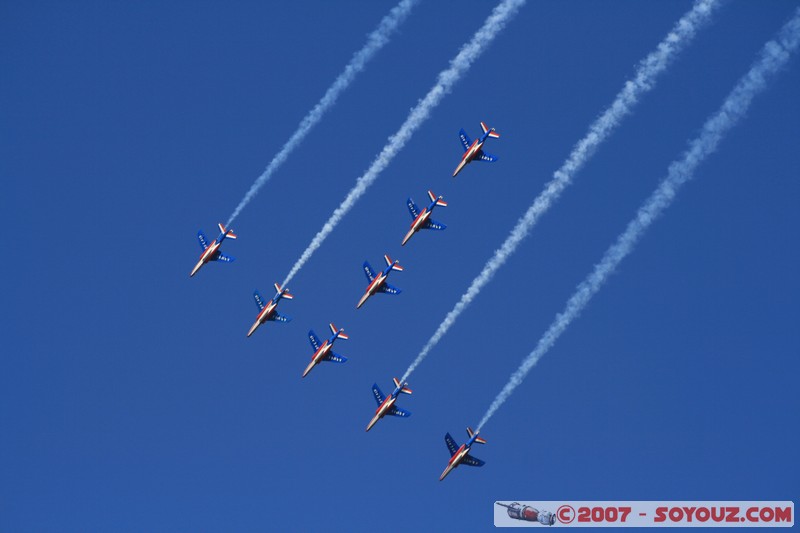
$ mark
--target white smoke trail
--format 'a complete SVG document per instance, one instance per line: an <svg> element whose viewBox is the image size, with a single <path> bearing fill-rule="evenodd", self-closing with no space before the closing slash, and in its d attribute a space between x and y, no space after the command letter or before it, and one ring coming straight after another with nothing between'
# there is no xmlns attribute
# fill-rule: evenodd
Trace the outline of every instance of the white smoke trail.
<svg viewBox="0 0 800 533"><path fill-rule="evenodd" d="M670 165L666 177L638 211L636 216L608 250L589 276L580 284L568 301L562 313L558 314L533 351L524 360L491 404L478 426L482 427L522 382L527 374L544 354L550 349L572 321L577 317L620 263L632 250L639 239L654 221L672 202L682 185L692 178L696 167L715 150L724 136L745 114L753 98L765 88L769 77L782 68L800 43L800 9L796 9L794 18L783 27L775 40L769 41L764 47L759 58L728 96L719 110L706 121L699 136L690 143L688 149L681 158Z"/></svg>
<svg viewBox="0 0 800 533"><path fill-rule="evenodd" d="M355 185L314 238L292 268L284 281L285 286L305 264L333 230L341 219L354 205L428 117L430 113L492 41L526 0L502 0L494 9L482 26L451 62L448 68L439 73L436 83L427 94L414 108L396 133L390 137L387 143L368 169L357 181Z"/></svg>
<svg viewBox="0 0 800 533"><path fill-rule="evenodd" d="M378 51L388 43L392 34L407 17L414 6L419 0L401 0L381 21L376 29L368 36L367 42L362 49L355 53L346 67L329 88L323 97L303 119L294 133L273 158L267 167L251 186L228 220L226 226L230 226L232 222L270 179L275 171L282 165L291 153L304 139L309 132L322 118L329 108L333 106L342 92L347 89L354 79L365 67Z"/></svg>
<svg viewBox="0 0 800 533"><path fill-rule="evenodd" d="M552 179L517 223L505 241L495 253L446 317L406 371L401 381L405 381L443 337L461 314L465 310L498 270L515 251L520 242L528 235L538 220L558 198L563 190L571 183L574 176L594 154L600 144L610 136L625 116L629 114L641 96L653 88L658 75L662 73L676 56L690 43L699 29L710 20L712 14L719 4L719 0L697 0L692 9L685 14L653 51L639 63L634 78L626 82L611 105L591 124L587 133L574 147L568 158L554 174Z"/></svg>

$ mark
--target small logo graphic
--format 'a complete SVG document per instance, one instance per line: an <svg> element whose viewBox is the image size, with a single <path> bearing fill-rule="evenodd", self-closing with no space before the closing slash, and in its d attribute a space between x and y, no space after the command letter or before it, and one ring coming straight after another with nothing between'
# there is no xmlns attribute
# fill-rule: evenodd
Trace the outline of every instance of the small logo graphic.
<svg viewBox="0 0 800 533"><path fill-rule="evenodd" d="M556 519L555 515L548 511L541 511L533 507L514 502L507 504L500 502L496 502L496 504L506 508L509 517L513 519L534 522L538 522L543 525L551 526L555 523Z"/></svg>
<svg viewBox="0 0 800 533"><path fill-rule="evenodd" d="M562 523L567 524L571 523L575 518L575 512L574 508L569 505L563 505L558 508L557 513L558 520Z"/></svg>

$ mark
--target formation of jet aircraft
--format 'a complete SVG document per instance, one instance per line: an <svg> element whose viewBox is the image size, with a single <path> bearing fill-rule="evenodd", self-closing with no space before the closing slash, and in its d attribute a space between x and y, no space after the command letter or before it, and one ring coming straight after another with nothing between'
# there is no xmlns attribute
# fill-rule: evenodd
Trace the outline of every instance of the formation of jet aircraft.
<svg viewBox="0 0 800 533"><path fill-rule="evenodd" d="M407 198L407 206L412 218L411 226L403 238L401 246L405 245L415 233L422 229L444 230L447 226L430 218L434 208L448 206L443 197L427 190L430 204L421 210L411 198ZM378 407L366 428L367 432L386 415L408 418L412 413L397 406L396 401L401 394L413 394L407 383L393 378L395 388L388 396L384 395L376 383L371 388ZM366 260L362 265L369 283L357 305L357 309L362 307L366 300L376 293L399 294L402 290L386 282L391 271L404 271L397 261L384 254L386 268L377 274ZM308 336L314 352L301 377L306 377L312 369L322 361L345 363L347 358L331 350L337 339L349 339L342 329L338 329L330 322L331 337L322 342L311 329ZM498 158L485 152L482 147L489 137L499 138L499 134L481 121L482 135L473 142L462 128L459 135L464 151L461 160L453 174L454 178L469 163L475 160L493 162ZM258 291L254 291L253 296L259 311L255 321L247 333L247 337L251 336L259 326L268 321L288 322L292 319L277 312L277 306L282 299L294 299L289 290L275 283L276 294L266 303ZM468 427L469 440L459 447L448 432L445 436L445 441L451 456L447 466L440 477L441 481L455 468L461 464L472 466L483 466L484 462L468 454L474 443L485 444L485 440ZM222 253L220 249L225 238L236 239L236 234L219 223L219 236L211 244L201 230L197 235L202 251L199 260L190 273L191 278L207 263L212 261L233 262L234 258Z"/></svg>

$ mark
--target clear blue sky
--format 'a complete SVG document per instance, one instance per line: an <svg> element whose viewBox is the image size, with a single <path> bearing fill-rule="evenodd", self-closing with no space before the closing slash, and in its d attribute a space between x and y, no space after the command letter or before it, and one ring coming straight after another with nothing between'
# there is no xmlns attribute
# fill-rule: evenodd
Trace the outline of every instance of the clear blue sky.
<svg viewBox="0 0 800 533"><path fill-rule="evenodd" d="M448 62L488 15L493 3L425 1L235 223L240 239L224 246L237 262L205 266L194 279L187 276L199 253L196 230L212 234L394 2L69 2L5 2L0 9L0 205L5 233L0 409L0 530L141 531L387 530L402 525L415 530L489 530L494 500L795 499L800 493L798 413L799 325L800 65L796 57L755 104L591 304L484 430L489 444L473 451L487 466L459 468L442 484L437 480L448 459L445 431L462 440L571 294L769 39L798 7L796 1L729 2L599 152L459 322L411 378L414 396L401 398L412 418L382 420L368 435L363 431L375 408L370 385L389 389L591 123L691 2L530 2L488 49L290 285L296 299L280 304L291 324L268 323L247 340L244 335L258 312L250 294L282 279L309 241ZM323 335L329 321L346 328L352 339L336 348L350 360L344 365L325 364L300 380L311 353L307 329ZM450 176L460 156L459 127L476 136L482 119L503 135L486 148L501 160L468 166L455 181ZM358 311L354 307L366 284L360 263L378 264L387 252L407 268L392 276L402 295L377 295ZM436 215L449 229L421 234L399 247L410 222L405 198L423 202L428 187L449 201Z"/></svg>

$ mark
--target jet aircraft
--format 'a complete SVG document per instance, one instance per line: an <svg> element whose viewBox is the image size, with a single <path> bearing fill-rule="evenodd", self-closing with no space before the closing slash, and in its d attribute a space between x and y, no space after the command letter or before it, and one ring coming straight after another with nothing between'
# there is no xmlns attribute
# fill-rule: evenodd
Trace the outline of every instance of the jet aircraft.
<svg viewBox="0 0 800 533"><path fill-rule="evenodd" d="M276 308L280 300L284 298L288 300L293 299L293 295L289 293L289 288L282 289L279 284L275 283L274 286L277 292L273 298L265 304L263 299L257 290L253 293L259 312L255 321L248 332L246 337L250 337L259 326L268 320L284 322L288 322L292 319L277 312Z"/></svg>
<svg viewBox="0 0 800 533"><path fill-rule="evenodd" d="M403 267L399 265L399 261L392 261L388 255L383 255L387 266L378 276L366 260L363 264L363 269L370 283L367 287L365 293L357 304L357 308L361 307L369 297L377 292L381 292L391 294L399 294L401 290L387 283L386 280L390 272L394 270L399 271L404 271Z"/></svg>
<svg viewBox="0 0 800 533"><path fill-rule="evenodd" d="M313 330L308 332L310 343L315 351L308 366L306 368L302 375L303 378L318 364L322 361L330 361L338 363L343 363L347 361L347 358L332 351L332 347L335 341L340 338L346 340L350 338L344 333L344 329L337 329L332 322L329 326L333 336L321 343L319 338L315 334Z"/></svg>
<svg viewBox="0 0 800 533"><path fill-rule="evenodd" d="M366 428L367 433L374 425L377 421L387 414L392 416L407 417L411 415L411 413L394 405L400 394L412 394L412 390L407 387L408 383L402 383L396 378L392 378L396 389L386 398L377 385L373 384L372 390L378 406L373 417Z"/></svg>
<svg viewBox="0 0 800 533"><path fill-rule="evenodd" d="M448 432L445 436L445 442L451 454L451 457L446 468L440 477L440 481L444 479L450 472L460 464L479 467L484 465L485 462L468 454L474 442L484 444L487 442L482 438L478 436L478 432L474 432L468 426L467 431L470 439L464 444L459 447Z"/></svg>
<svg viewBox="0 0 800 533"><path fill-rule="evenodd" d="M402 245L405 245L408 240L418 231L424 228L426 229L441 230L447 229L445 225L430 218L431 213L436 206L446 207L447 205L442 196L435 196L433 192L429 190L428 195L432 203L420 212L418 207L411 198L408 198L407 205L413 220L409 230L402 241Z"/></svg>
<svg viewBox="0 0 800 533"><path fill-rule="evenodd" d="M460 139L464 149L464 153L461 161L453 173L454 178L462 170L464 166L474 160L480 160L490 162L495 162L498 158L486 153L482 150L483 145L488 137L499 138L500 134L495 131L495 128L489 128L484 122L480 122L483 132L482 136L474 141L470 140L464 129L460 129Z"/></svg>
<svg viewBox="0 0 800 533"><path fill-rule="evenodd" d="M193 277L200 268L209 261L214 261L233 262L234 258L220 253L220 247L222 243L226 238L235 239L237 238L232 229L226 229L224 225L219 223L220 234L209 246L208 240L202 231L198 231L197 236L201 247L203 251L198 262L190 273L190 277Z"/></svg>

